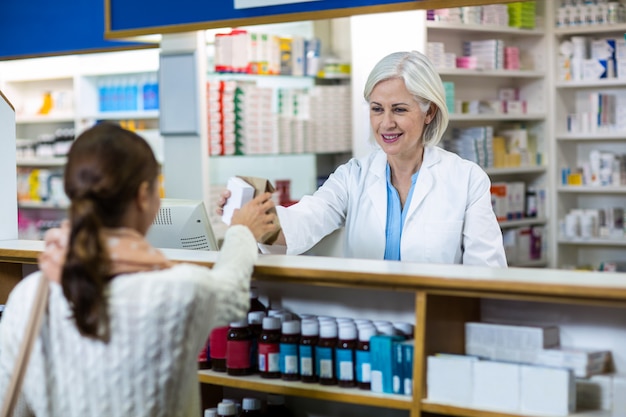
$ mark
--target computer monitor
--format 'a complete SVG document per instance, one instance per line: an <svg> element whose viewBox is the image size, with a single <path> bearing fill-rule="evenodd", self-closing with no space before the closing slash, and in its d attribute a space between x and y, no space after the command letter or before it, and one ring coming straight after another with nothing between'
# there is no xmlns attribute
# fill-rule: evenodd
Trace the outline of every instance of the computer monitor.
<svg viewBox="0 0 626 417"><path fill-rule="evenodd" d="M146 238L151 245L158 248L165 248L199 250L219 250L218 244L208 217L205 205L202 200L168 199L161 199L161 206L147 234Z"/></svg>

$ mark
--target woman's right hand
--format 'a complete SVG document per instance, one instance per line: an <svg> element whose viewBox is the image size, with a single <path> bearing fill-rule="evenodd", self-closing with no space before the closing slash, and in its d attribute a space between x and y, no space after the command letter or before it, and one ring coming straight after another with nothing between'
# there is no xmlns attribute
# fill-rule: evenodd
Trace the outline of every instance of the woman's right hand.
<svg viewBox="0 0 626 417"><path fill-rule="evenodd" d="M257 242L266 234L276 230L276 225L277 215L274 213L269 213L269 210L275 207L274 203L269 192L266 192L256 197L244 205L239 209L235 209L231 220L231 225L240 224L248 227L253 234ZM226 195L223 192L222 196Z"/></svg>

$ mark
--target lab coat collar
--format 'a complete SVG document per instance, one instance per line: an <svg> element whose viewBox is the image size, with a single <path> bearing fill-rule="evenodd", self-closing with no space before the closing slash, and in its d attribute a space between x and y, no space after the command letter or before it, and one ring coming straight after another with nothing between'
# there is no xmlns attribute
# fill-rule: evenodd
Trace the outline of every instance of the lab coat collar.
<svg viewBox="0 0 626 417"><path fill-rule="evenodd" d="M368 195L376 213L383 231L386 227L387 207L386 171L387 159L386 154L380 149L373 159L369 169L375 179L368 187ZM409 207L406 219L412 216L423 201L434 184L434 178L430 169L442 159L439 151L433 146L427 146L424 150L424 157Z"/></svg>
<svg viewBox="0 0 626 417"><path fill-rule="evenodd" d="M413 215L424 200L434 185L434 179L431 168L441 160L441 155L434 146L427 146L424 150L424 155L422 164L420 168L418 177L413 192L412 198L410 202L406 218L408 220Z"/></svg>

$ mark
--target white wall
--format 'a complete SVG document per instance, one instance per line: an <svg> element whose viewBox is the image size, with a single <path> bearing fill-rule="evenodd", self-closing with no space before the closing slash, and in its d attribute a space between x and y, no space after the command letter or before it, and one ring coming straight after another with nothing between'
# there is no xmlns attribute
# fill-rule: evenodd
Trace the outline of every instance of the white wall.
<svg viewBox="0 0 626 417"><path fill-rule="evenodd" d="M370 71L379 60L391 52L414 50L425 52L426 39L425 16L426 11L422 10L354 16L350 18L352 54L351 61L352 79L353 133L353 156L360 157L365 155L372 149L369 143L370 130L369 125L369 113L367 104L364 100L362 95L364 86Z"/></svg>
<svg viewBox="0 0 626 417"><path fill-rule="evenodd" d="M0 240L14 239L18 239L17 218L17 200L16 177L16 147L15 112L5 97L0 94L0 189L2 189L3 197L0 202Z"/></svg>

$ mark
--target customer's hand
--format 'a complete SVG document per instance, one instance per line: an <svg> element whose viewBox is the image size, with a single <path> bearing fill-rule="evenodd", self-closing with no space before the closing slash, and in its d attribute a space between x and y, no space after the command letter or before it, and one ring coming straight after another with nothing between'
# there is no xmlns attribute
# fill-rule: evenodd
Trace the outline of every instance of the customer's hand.
<svg viewBox="0 0 626 417"><path fill-rule="evenodd" d="M258 242L266 234L275 230L277 217L275 213L269 213L269 210L275 207L274 203L269 192L264 192L238 209L234 211L231 221L231 225L239 224L247 226L251 231Z"/></svg>
<svg viewBox="0 0 626 417"><path fill-rule="evenodd" d="M219 216L223 216L223 209L228 199L229 197L230 199L231 194L230 190L226 189L224 189L220 195L220 197L217 202L217 205L215 211Z"/></svg>

